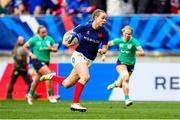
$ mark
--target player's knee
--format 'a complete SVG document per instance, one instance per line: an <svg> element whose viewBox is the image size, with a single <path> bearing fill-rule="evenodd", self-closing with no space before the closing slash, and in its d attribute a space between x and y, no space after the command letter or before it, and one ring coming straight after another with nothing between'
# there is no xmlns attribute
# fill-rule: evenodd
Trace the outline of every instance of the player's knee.
<svg viewBox="0 0 180 120"><path fill-rule="evenodd" d="M129 83L127 81L123 81L123 85L122 83L123 88L129 88Z"/></svg>
<svg viewBox="0 0 180 120"><path fill-rule="evenodd" d="M128 82L129 80L129 76L127 75L125 77L124 75L122 79L124 80L122 81Z"/></svg>
<svg viewBox="0 0 180 120"><path fill-rule="evenodd" d="M128 82L129 80L129 75L128 71L125 70L121 72L121 76L122 80Z"/></svg>
<svg viewBox="0 0 180 120"><path fill-rule="evenodd" d="M81 76L81 80L82 79L86 81L88 81L90 77L90 75L88 74L84 74L86 75Z"/></svg>
<svg viewBox="0 0 180 120"><path fill-rule="evenodd" d="M80 77L80 79L82 83L86 83L90 78L90 75L88 74L86 75L84 75Z"/></svg>
<svg viewBox="0 0 180 120"><path fill-rule="evenodd" d="M69 88L73 85L68 84L64 84L62 85L66 88Z"/></svg>
<svg viewBox="0 0 180 120"><path fill-rule="evenodd" d="M68 81L63 81L62 85L66 88L69 88L74 85L72 84Z"/></svg>

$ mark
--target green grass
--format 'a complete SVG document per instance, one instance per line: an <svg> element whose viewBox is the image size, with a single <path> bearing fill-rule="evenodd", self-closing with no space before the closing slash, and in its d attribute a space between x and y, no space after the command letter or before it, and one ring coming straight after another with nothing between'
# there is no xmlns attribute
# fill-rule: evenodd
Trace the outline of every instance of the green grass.
<svg viewBox="0 0 180 120"><path fill-rule="evenodd" d="M70 101L61 101L56 104L52 104L47 101L34 101L34 104L31 106L26 103L26 101L18 101L8 100L6 101L0 101L0 119L12 119L16 118L21 119L70 119L180 119L180 102L134 102L133 106L128 107L125 107L123 102L101 101L81 101L82 105L83 105L88 108L88 111L84 113L76 112L71 112L69 108L69 107L71 103Z"/></svg>

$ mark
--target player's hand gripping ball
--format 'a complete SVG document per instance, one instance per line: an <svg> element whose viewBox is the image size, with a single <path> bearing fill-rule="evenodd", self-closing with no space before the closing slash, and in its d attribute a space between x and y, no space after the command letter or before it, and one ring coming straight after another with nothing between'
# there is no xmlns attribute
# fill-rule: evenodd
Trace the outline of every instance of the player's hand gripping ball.
<svg viewBox="0 0 180 120"><path fill-rule="evenodd" d="M76 37L75 36L72 40L73 35L72 37L72 30L69 30L71 31L67 31L64 35L63 38L63 42L64 44L67 40L69 42L67 43L71 46L74 45L78 43L78 38Z"/></svg>

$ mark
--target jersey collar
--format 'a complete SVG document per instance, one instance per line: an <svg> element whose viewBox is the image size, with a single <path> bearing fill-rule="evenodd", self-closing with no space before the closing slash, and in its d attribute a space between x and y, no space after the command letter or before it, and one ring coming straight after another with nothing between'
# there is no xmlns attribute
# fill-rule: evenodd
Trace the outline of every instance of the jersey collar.
<svg viewBox="0 0 180 120"><path fill-rule="evenodd" d="M130 42L132 40L132 36L129 41L126 41L123 36L122 39L124 42Z"/></svg>

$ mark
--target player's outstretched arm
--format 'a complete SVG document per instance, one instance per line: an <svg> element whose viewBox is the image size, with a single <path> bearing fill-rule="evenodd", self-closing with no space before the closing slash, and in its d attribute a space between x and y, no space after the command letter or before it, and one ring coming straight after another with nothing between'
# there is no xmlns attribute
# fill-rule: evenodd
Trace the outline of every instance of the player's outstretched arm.
<svg viewBox="0 0 180 120"><path fill-rule="evenodd" d="M106 54L106 53L108 49L108 45L103 45L101 49L98 50L98 51L101 55Z"/></svg>
<svg viewBox="0 0 180 120"><path fill-rule="evenodd" d="M141 47L137 49L136 54L138 56L144 56L145 55L144 51L142 47Z"/></svg>
<svg viewBox="0 0 180 120"><path fill-rule="evenodd" d="M101 54L102 55L101 60L104 61L105 61L106 57L105 55L108 49L108 45L103 45L101 49L98 50L99 54Z"/></svg>
<svg viewBox="0 0 180 120"><path fill-rule="evenodd" d="M108 43L108 47L113 46L113 41L109 41Z"/></svg>
<svg viewBox="0 0 180 120"><path fill-rule="evenodd" d="M58 45L52 45L54 46L48 45L48 50L52 51L53 52L57 52L58 50Z"/></svg>

